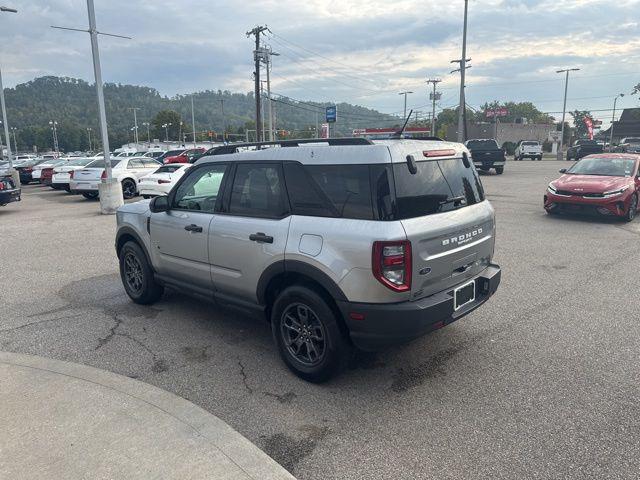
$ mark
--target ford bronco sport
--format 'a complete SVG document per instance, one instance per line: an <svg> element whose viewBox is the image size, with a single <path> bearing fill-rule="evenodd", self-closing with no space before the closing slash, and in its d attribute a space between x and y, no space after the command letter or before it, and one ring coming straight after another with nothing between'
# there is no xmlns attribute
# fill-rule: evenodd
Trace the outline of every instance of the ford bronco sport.
<svg viewBox="0 0 640 480"><path fill-rule="evenodd" d="M483 187L464 145L439 141L334 139L222 146L208 151L175 185L168 195L123 206L117 212L116 246L124 288L134 302L147 305L158 300L167 286L218 302L264 313L271 323L274 340L284 362L296 374L309 381L324 381L341 369L352 347L370 351L405 342L458 320L485 302L496 290L500 281L500 267L492 263L495 237L494 210L484 196Z"/></svg>

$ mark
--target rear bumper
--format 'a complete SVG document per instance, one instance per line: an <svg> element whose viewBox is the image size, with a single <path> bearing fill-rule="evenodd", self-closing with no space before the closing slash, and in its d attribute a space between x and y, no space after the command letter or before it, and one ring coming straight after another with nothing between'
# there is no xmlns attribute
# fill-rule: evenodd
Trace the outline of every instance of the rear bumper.
<svg viewBox="0 0 640 480"><path fill-rule="evenodd" d="M358 348L368 351L377 351L389 346L405 343L420 337L429 332L443 327L465 316L487 301L497 290L501 277L501 268L493 263L473 279L476 284L476 300L455 312L453 301L453 288L419 300L392 304L363 304L348 302L337 302L349 330L352 341ZM355 313L365 317L361 320L353 320L351 315Z"/></svg>
<svg viewBox="0 0 640 480"><path fill-rule="evenodd" d="M21 189L15 189L13 190L0 190L0 205L4 205L12 202L16 202L21 200Z"/></svg>
<svg viewBox="0 0 640 480"><path fill-rule="evenodd" d="M70 182L70 191L73 193L93 193L98 192L99 188L99 182Z"/></svg>
<svg viewBox="0 0 640 480"><path fill-rule="evenodd" d="M506 160L498 160L494 161L488 160L484 160L482 161L475 161L473 162L476 167L491 168L498 166L504 166L506 162L504 161Z"/></svg>

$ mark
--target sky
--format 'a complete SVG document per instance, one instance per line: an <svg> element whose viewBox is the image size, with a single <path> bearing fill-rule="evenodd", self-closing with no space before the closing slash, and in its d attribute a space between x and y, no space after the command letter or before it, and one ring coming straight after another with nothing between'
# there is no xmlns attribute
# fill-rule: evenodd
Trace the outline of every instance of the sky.
<svg viewBox="0 0 640 480"><path fill-rule="evenodd" d="M273 58L272 91L299 100L346 102L366 106L387 113L402 114L404 98L397 93L409 90L408 106L426 113L430 108L428 78L441 78L439 109L458 105L459 74L449 73L456 67L449 62L461 57L464 0L340 0L246 0L239 2L212 0L95 0L98 31L130 36L131 40L103 36L99 39L104 81L153 87L168 96L210 89L246 92L253 89L252 41L245 33L258 24L270 27L263 40L279 55ZM472 59L467 78L467 103L474 109L489 101L531 101L541 110L561 117L564 79L556 70L569 67L581 70L571 74L567 108L590 110L608 126L614 97L621 92L627 94L618 101L618 108L640 106L640 95L629 96L634 85L640 83L640 0L469 0L468 57ZM82 0L0 0L1 4L19 9L19 14L0 13L0 58L5 88L45 75L75 77L94 81L89 39L87 34L51 29L50 25L87 28L86 2Z"/></svg>

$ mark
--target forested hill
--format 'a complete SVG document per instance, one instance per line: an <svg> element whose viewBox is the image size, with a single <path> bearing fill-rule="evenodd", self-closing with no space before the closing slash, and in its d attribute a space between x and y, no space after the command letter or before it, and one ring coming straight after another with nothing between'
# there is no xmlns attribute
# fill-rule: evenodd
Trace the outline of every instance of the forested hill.
<svg viewBox="0 0 640 480"><path fill-rule="evenodd" d="M83 150L88 148L87 128L91 128L93 139L99 137L96 94L94 85L79 79L55 77L40 77L5 91L10 126L17 128L16 134L19 150L31 150L35 144L40 151L52 148L52 137L49 121L57 121L60 149L64 151ZM111 146L116 148L132 139L133 116L132 107L138 107L137 114L140 139L146 139L147 131L144 122L151 123L151 137L165 139L165 130L153 122L160 111L177 111L181 116L187 129L191 130L191 96L178 96L170 98L149 87L117 84L106 84L104 89ZM194 92L196 130L203 132L210 131L221 132L223 123L222 105L224 105L225 121L228 132L242 133L247 129L254 129L255 102L253 93L235 93L221 90ZM325 106L330 103L302 102L280 97L274 103L276 110L277 128L289 131L291 136L303 136L315 127L317 121L322 124ZM335 132L344 135L350 135L353 128L359 128L397 125L400 119L363 107L342 103L338 107L339 120ZM173 125L169 132L170 138L177 139L179 125Z"/></svg>

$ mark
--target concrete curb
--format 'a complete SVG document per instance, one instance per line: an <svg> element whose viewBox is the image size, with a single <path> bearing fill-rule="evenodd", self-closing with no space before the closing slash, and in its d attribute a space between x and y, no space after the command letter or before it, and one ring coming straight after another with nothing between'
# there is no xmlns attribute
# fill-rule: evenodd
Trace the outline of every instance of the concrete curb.
<svg viewBox="0 0 640 480"><path fill-rule="evenodd" d="M0 352L0 364L27 369L31 369L67 377L76 381L83 381L130 397L133 402L145 404L144 408L155 410L158 415L171 417L193 430L203 441L212 445L244 472L248 478L264 480L296 480L293 476L256 446L217 417L188 401L176 395L142 382L110 372L83 365L28 355L4 352Z"/></svg>

